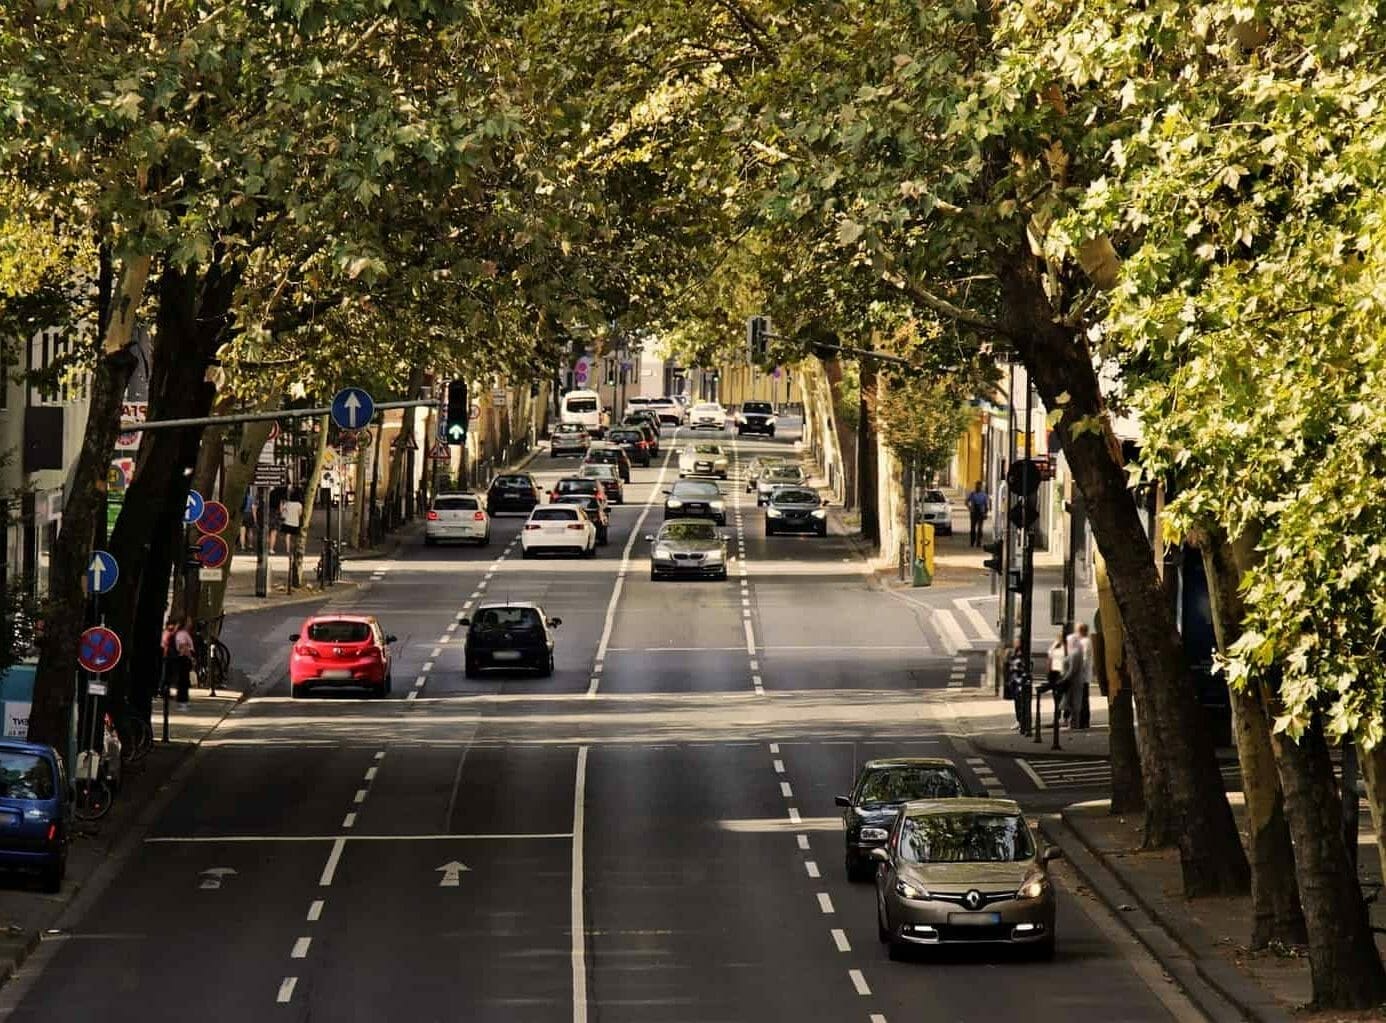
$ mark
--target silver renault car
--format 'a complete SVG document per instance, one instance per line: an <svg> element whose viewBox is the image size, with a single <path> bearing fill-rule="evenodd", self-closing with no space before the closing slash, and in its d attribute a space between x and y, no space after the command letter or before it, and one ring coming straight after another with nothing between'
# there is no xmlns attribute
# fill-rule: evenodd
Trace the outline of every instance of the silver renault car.
<svg viewBox="0 0 1386 1023"><path fill-rule="evenodd" d="M884 846L870 851L877 864L878 935L895 960L911 946L986 943L1029 946L1039 958L1052 958L1055 938L1055 898L1046 867L1063 852L1055 846L1042 851L1015 801L999 799L948 799L906 803L899 811Z"/></svg>

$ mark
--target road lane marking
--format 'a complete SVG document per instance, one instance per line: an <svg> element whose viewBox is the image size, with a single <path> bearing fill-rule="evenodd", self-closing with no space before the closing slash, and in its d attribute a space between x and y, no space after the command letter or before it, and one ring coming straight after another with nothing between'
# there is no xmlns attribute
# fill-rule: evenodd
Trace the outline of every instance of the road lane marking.
<svg viewBox="0 0 1386 1023"><path fill-rule="evenodd" d="M405 697L406 701L412 701L416 699L418 695L418 690L414 689L407 693Z"/></svg>
<svg viewBox="0 0 1386 1023"><path fill-rule="evenodd" d="M378 771L377 767L373 766L368 768L365 775L365 780L369 782L373 781Z"/></svg>
<svg viewBox="0 0 1386 1023"><path fill-rule="evenodd" d="M585 960L586 930L585 926L583 849L584 839L586 771L589 747L581 746L578 750L576 762L571 854L570 928L573 1001L573 1023L587 1023L587 974Z"/></svg>
<svg viewBox="0 0 1386 1023"><path fill-rule="evenodd" d="M786 781L780 783L780 788L783 798L793 798L793 792L790 783Z"/></svg>
<svg viewBox="0 0 1386 1023"><path fill-rule="evenodd" d="M327 842L334 843L334 855L340 859L340 853L335 847L358 841L412 842L420 841L508 841L532 839L537 840L567 840L573 837L572 832L537 832L533 833L449 833L397 834L311 835L285 835L159 836L144 838L144 844L203 844L264 842L269 843L310 843ZM329 866L335 871L336 861L329 858Z"/></svg>
<svg viewBox="0 0 1386 1023"><path fill-rule="evenodd" d="M297 976L284 977L279 988L276 999L277 1003L282 1004L286 1004L290 1002L297 982Z"/></svg>
<svg viewBox="0 0 1386 1023"><path fill-rule="evenodd" d="M312 941L311 937L304 936L297 939L292 947L290 955L292 959L302 959L306 958Z"/></svg>
<svg viewBox="0 0 1386 1023"><path fill-rule="evenodd" d="M874 1013L871 1014L869 1023L888 1023L886 1016L884 1014Z"/></svg>
<svg viewBox="0 0 1386 1023"><path fill-rule="evenodd" d="M1017 758L1015 761L1028 776L1039 790L1046 790L1048 785L1023 758Z"/></svg>
<svg viewBox="0 0 1386 1023"><path fill-rule="evenodd" d="M797 844L799 849L807 851L810 847L808 836L805 834L798 834L796 837Z"/></svg>
<svg viewBox="0 0 1386 1023"><path fill-rule="evenodd" d="M319 886L324 887L331 886L337 867L346 844L345 837L336 837L324 869L320 877Z"/></svg>
<svg viewBox="0 0 1386 1023"><path fill-rule="evenodd" d="M785 767L782 760L777 759L773 761L773 768L776 773L783 774L785 771Z"/></svg>
<svg viewBox="0 0 1386 1023"><path fill-rule="evenodd" d="M743 623L746 640L746 649L748 654L755 655L756 649L752 627L748 613L746 613L746 617Z"/></svg>
<svg viewBox="0 0 1386 1023"><path fill-rule="evenodd" d="M343 819L342 827L345 829L354 828L357 816L356 812L348 812Z"/></svg>
<svg viewBox="0 0 1386 1023"><path fill-rule="evenodd" d="M426 661L422 666L420 670L421 674L425 674L432 670L435 664L431 661Z"/></svg>
<svg viewBox="0 0 1386 1023"><path fill-rule="evenodd" d="M771 754L776 754L780 753L780 747L778 743L770 743L769 746L769 750Z"/></svg>
<svg viewBox="0 0 1386 1023"><path fill-rule="evenodd" d="M830 931L838 951L846 953L851 951L851 946L845 933L842 929L835 928Z"/></svg>
<svg viewBox="0 0 1386 1023"><path fill-rule="evenodd" d="M458 627L458 622L451 622L446 626L444 631L450 634L456 631Z"/></svg>
<svg viewBox="0 0 1386 1023"><path fill-rule="evenodd" d="M307 916L308 922L317 922L320 918L325 904L324 900L314 900L310 905Z"/></svg>
<svg viewBox="0 0 1386 1023"><path fill-rule="evenodd" d="M437 658L441 655L442 649L440 646L435 646L432 650L430 654L431 658Z"/></svg>
<svg viewBox="0 0 1386 1023"><path fill-rule="evenodd" d="M871 990L861 970L857 969L849 970L849 976L858 994L862 996L871 996Z"/></svg>
<svg viewBox="0 0 1386 1023"><path fill-rule="evenodd" d="M817 897L821 912L826 915L834 914L835 910L830 895L825 892L818 892Z"/></svg>
<svg viewBox="0 0 1386 1023"><path fill-rule="evenodd" d="M358 805L363 803L367 795L367 789L358 789L354 795L353 802Z"/></svg>
<svg viewBox="0 0 1386 1023"><path fill-rule="evenodd" d="M797 824L802 823L802 819L797 808L793 807L788 807L788 816L791 823Z"/></svg>
<svg viewBox="0 0 1386 1023"><path fill-rule="evenodd" d="M374 755L374 759L380 760L384 759L386 755L386 751L377 751Z"/></svg>
<svg viewBox="0 0 1386 1023"><path fill-rule="evenodd" d="M806 861L805 864L806 871L809 877L813 879L821 878L821 876L819 868L815 861Z"/></svg>

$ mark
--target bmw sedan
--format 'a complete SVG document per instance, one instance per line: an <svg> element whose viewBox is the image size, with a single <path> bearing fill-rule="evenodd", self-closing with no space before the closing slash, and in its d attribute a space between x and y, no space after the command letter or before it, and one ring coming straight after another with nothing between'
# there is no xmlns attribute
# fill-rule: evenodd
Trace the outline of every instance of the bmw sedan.
<svg viewBox="0 0 1386 1023"><path fill-rule="evenodd" d="M669 490L665 491L666 497L664 512L665 519L686 518L710 518L718 525L726 525L725 501L716 484L702 481L680 480Z"/></svg>
<svg viewBox="0 0 1386 1023"><path fill-rule="evenodd" d="M806 487L792 486L782 486L771 491L767 501L765 527L767 537L783 532L812 532L821 537L827 536L826 499L821 499L816 491Z"/></svg>
<svg viewBox="0 0 1386 1023"><path fill-rule="evenodd" d="M618 428L612 428L607 435L610 443L624 451L632 464L644 467L650 466L653 453L643 432L636 427L624 425Z"/></svg>
<svg viewBox="0 0 1386 1023"><path fill-rule="evenodd" d="M878 935L895 960L911 946L988 943L1031 947L1039 958L1052 958L1055 939L1055 898L1046 867L1063 852L1054 846L1041 852L1030 828L1015 801L1000 799L964 799L906 803L898 813L885 845L871 851L878 866L876 878Z"/></svg>
<svg viewBox="0 0 1386 1023"><path fill-rule="evenodd" d="M477 678L483 669L529 669L544 677L552 676L554 668L554 629L562 624L559 618L546 618L541 608L531 602L484 603L477 608L471 618L461 617L458 623L467 627L464 660L464 673L467 678Z"/></svg>
<svg viewBox="0 0 1386 1023"><path fill-rule="evenodd" d="M926 799L967 797L970 793L952 761L942 758L911 757L872 760L863 764L850 794L836 796L836 805L844 808L843 819L845 838L845 872L849 881L866 881L875 874L870 852L884 844L899 808L907 802Z"/></svg>
<svg viewBox="0 0 1386 1023"><path fill-rule="evenodd" d="M710 476L726 480L729 470L729 458L721 445L713 443L696 443L684 448L679 457L679 478L695 476Z"/></svg>
<svg viewBox="0 0 1386 1023"><path fill-rule="evenodd" d="M726 537L711 523L701 519L675 519L664 522L657 534L645 536L645 541L652 543L650 576L652 580L680 576L726 580L729 556Z"/></svg>

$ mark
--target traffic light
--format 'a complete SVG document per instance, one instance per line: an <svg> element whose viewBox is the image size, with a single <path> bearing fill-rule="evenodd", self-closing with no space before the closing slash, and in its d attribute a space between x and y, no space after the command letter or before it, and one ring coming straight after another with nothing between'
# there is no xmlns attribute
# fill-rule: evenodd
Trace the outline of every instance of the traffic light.
<svg viewBox="0 0 1386 1023"><path fill-rule="evenodd" d="M461 444L465 442L469 418L469 404L466 381L458 379L450 381L447 386L446 397L445 435L448 444Z"/></svg>
<svg viewBox="0 0 1386 1023"><path fill-rule="evenodd" d="M982 545L988 556L984 561L984 567L998 574L1002 572L1002 540L997 540Z"/></svg>
<svg viewBox="0 0 1386 1023"><path fill-rule="evenodd" d="M769 318L762 316L753 316L748 319L747 326L748 361L754 365L763 362L767 356L768 342L771 332L771 326Z"/></svg>
<svg viewBox="0 0 1386 1023"><path fill-rule="evenodd" d="M615 360L607 360L605 364L605 384L612 387L616 386L617 380L617 365Z"/></svg>
<svg viewBox="0 0 1386 1023"><path fill-rule="evenodd" d="M1008 520L1018 529L1027 530L1035 524L1039 517L1037 495L1041 480L1041 467L1035 460L1020 459L1010 465L1007 475L1007 486L1009 497Z"/></svg>

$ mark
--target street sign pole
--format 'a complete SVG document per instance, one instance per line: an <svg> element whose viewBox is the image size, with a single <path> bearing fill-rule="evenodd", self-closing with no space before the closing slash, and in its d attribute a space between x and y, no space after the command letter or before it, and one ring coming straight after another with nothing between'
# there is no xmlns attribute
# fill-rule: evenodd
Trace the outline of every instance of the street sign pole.
<svg viewBox="0 0 1386 1023"><path fill-rule="evenodd" d="M256 487L256 497L257 509L255 595L260 598L268 597L270 584L267 539L268 495L269 491L268 487Z"/></svg>

